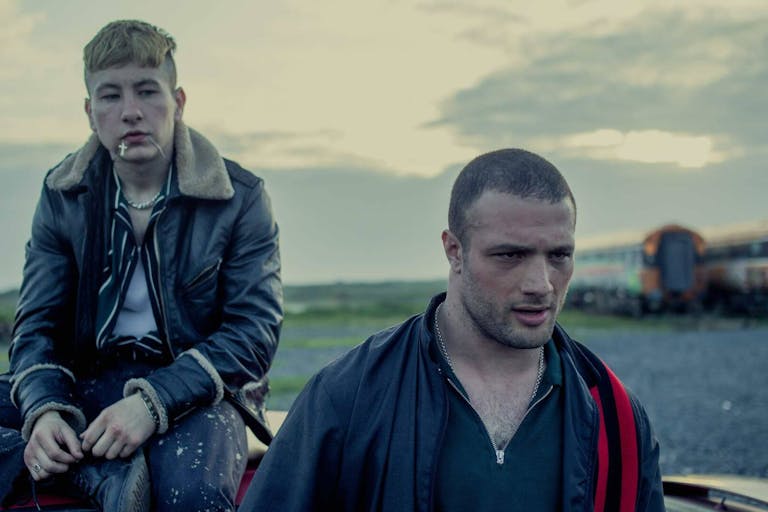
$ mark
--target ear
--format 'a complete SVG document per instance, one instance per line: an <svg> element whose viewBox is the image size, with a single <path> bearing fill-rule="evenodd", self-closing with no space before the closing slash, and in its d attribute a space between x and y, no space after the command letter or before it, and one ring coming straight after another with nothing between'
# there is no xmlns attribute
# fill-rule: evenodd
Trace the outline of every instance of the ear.
<svg viewBox="0 0 768 512"><path fill-rule="evenodd" d="M444 230L441 236L445 254L450 266L452 272L459 274L461 271L463 264L463 252L461 243L457 237L453 233L448 230Z"/></svg>
<svg viewBox="0 0 768 512"><path fill-rule="evenodd" d="M92 131L96 132L96 127L93 118L90 98L85 98L84 103L84 110L87 116L89 123L89 125Z"/></svg>
<svg viewBox="0 0 768 512"><path fill-rule="evenodd" d="M181 121L183 114L186 101L186 96L185 92L182 87L178 87L174 92L174 98L176 105L176 109L174 115L174 120L177 122Z"/></svg>

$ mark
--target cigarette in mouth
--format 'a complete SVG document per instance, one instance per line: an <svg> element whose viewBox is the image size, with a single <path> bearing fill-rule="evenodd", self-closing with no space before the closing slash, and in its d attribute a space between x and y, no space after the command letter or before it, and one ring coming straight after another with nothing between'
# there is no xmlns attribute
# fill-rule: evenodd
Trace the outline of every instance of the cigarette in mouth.
<svg viewBox="0 0 768 512"><path fill-rule="evenodd" d="M164 151L160 145L156 142L154 138L150 135L148 138L149 142L156 147L163 158L167 157Z"/></svg>

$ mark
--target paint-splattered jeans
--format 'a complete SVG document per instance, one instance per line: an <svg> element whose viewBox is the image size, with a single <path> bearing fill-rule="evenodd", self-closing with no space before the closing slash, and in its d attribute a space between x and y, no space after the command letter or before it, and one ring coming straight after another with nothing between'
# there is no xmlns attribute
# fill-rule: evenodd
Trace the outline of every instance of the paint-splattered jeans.
<svg viewBox="0 0 768 512"><path fill-rule="evenodd" d="M18 411L11 401L9 395L11 387L8 374L2 374L0 378L0 503L2 503L10 492L16 480L25 470L23 459L23 451L26 444L20 435L21 421Z"/></svg>
<svg viewBox="0 0 768 512"><path fill-rule="evenodd" d="M143 445L152 483L152 511L235 511L235 499L247 462L247 445L244 421L231 404L223 401L214 406L197 408L172 423L167 432L152 437ZM129 362L113 367L100 369L98 376L78 381L77 390L87 420L92 422L102 409L123 398L122 393L123 385L128 379L145 376L154 369L146 363Z"/></svg>

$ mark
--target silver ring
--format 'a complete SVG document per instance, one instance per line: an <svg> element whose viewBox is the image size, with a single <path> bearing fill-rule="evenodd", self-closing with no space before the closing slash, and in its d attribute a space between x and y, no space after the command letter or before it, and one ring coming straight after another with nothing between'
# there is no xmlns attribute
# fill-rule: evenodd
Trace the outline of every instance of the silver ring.
<svg viewBox="0 0 768 512"><path fill-rule="evenodd" d="M39 463L34 463L31 469L36 473L39 473L42 469L42 468Z"/></svg>

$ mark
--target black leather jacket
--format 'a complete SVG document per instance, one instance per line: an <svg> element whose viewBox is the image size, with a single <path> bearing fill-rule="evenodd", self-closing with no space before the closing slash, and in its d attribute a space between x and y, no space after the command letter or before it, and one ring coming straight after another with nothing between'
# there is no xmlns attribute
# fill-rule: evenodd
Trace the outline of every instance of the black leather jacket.
<svg viewBox="0 0 768 512"><path fill-rule="evenodd" d="M139 387L147 391L165 415L166 424L196 406L207 405L225 398L234 402L258 437L268 441L270 436L258 419L259 382L265 376L276 350L283 312L277 227L262 180L233 162L222 159L211 143L179 122L174 139L176 179L165 209L157 220L155 250L160 262L162 321L173 363L158 369L125 391L125 395ZM13 389L11 395L24 419L22 433L27 439L36 418L49 409L68 412L77 425L86 421L72 392L74 380L90 369L97 357L94 340L79 333L75 321L77 289L82 278L87 226L86 210L92 194L94 167L112 165L107 152L94 136L86 145L49 172L33 221L10 352Z"/></svg>

